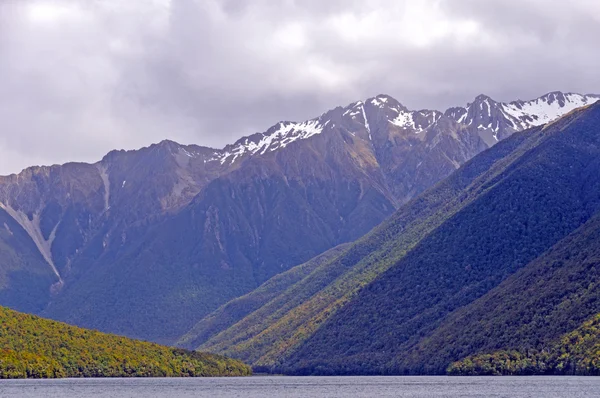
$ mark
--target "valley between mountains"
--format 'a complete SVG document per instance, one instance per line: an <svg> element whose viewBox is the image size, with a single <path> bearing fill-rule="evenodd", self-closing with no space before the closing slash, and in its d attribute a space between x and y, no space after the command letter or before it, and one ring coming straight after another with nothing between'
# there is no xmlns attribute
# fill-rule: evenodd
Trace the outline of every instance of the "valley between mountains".
<svg viewBox="0 0 600 398"><path fill-rule="evenodd" d="M96 164L77 163L30 168L0 180L0 305L84 327L149 341L229 355L264 371L293 374L444 374L450 364L466 357L506 350L544 350L600 312L595 288L598 240L595 233L600 203L600 96L554 92L533 100L501 103L482 95L466 106L440 111L411 111L389 95L381 95L334 109L306 122L280 122L264 132L245 137L221 150L166 141L135 151L112 151Z"/></svg>

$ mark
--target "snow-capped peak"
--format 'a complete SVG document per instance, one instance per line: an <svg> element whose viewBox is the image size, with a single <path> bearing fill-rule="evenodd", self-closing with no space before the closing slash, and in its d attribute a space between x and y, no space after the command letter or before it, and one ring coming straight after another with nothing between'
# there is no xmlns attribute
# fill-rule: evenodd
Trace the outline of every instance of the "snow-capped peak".
<svg viewBox="0 0 600 398"><path fill-rule="evenodd" d="M512 121L516 128L524 129L549 123L570 112L575 109L594 103L600 99L599 97L570 93L565 94L558 92L553 92L531 101L516 101L506 104L502 104L503 109Z"/></svg>
<svg viewBox="0 0 600 398"><path fill-rule="evenodd" d="M215 152L206 162L218 161L222 165L229 165L247 156L262 155L282 149L294 142L311 138L333 128L344 127L351 135L356 135L360 132L361 139L372 140L377 128L381 128L383 122L403 132L419 134L435 126L442 119L455 122L477 131L481 138L490 146L514 132L548 123L577 108L594 103L600 99L598 95L584 95L569 93L553 92L530 101L515 101L508 103L497 102L488 96L481 94L465 107L456 107L448 109L445 113L433 110L410 111L391 96L382 94L323 113L320 117L303 122L280 122L265 132L242 138L235 143ZM188 150L185 154L189 156L195 154Z"/></svg>
<svg viewBox="0 0 600 398"><path fill-rule="evenodd" d="M482 138L490 145L515 132L549 123L578 108L596 102L600 97L593 95L583 95L570 93L552 92L536 99L528 101L515 101L508 103L497 102L485 95L478 95L473 102L464 107L449 108L444 114L459 123L477 130Z"/></svg>
<svg viewBox="0 0 600 398"><path fill-rule="evenodd" d="M300 123L292 122L280 122L264 133L259 133L252 136L243 138L232 145L228 146L220 153L216 154L215 158L219 160L221 164L232 163L238 158L248 154L263 154L277 150L285 147L296 140L309 138L322 132L324 127L317 118Z"/></svg>

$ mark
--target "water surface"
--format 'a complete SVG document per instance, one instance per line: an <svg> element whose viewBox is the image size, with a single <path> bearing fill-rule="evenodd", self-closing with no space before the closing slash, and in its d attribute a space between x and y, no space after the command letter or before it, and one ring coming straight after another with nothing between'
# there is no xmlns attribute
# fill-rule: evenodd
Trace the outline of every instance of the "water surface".
<svg viewBox="0 0 600 398"><path fill-rule="evenodd" d="M296 397L318 398L375 397L379 398L396 397L503 397L530 398L534 397L555 398L600 397L600 378L588 377L280 377L270 377L171 379L72 379L50 380L10 380L0 381L0 397L39 398L156 398L173 397L180 398L203 397L219 398L224 397L263 398Z"/></svg>

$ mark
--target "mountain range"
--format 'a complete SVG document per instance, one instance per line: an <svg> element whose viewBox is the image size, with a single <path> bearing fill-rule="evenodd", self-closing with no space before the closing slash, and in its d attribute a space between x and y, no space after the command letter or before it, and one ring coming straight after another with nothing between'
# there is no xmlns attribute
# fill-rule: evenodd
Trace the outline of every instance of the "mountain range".
<svg viewBox="0 0 600 398"><path fill-rule="evenodd" d="M444 112L431 110L411 111L390 96L381 95L334 109L306 122L279 122L264 132L245 137L221 150L166 141L135 151L112 151L96 164L72 163L59 166L33 167L0 180L0 303L18 310L38 314L77 325L167 344L199 345L239 356L255 364L298 370L317 368L318 358L306 364L297 358L276 356L285 346L271 347L269 353L256 349L247 359L244 348L214 334L232 332L226 328L270 304L280 328L302 334L283 319L309 323L310 333L291 340L299 347L322 321L333 322L331 308L344 308L336 318L357 307L352 300L355 294L367 295L400 258L441 226L476 195L465 190L474 180L445 191L436 184L467 163L465 170L489 171L481 164L468 161L492 146L480 156L488 167L532 140L520 131L542 131L542 125L598 100L599 96L553 92L532 101L497 102L483 95L464 107L454 107ZM579 209L573 209L579 221L569 219L527 256L510 258L522 266L565 235L582 219ZM231 314L230 320L214 325L214 312L236 307L231 300L255 300L253 305ZM320 328L305 350L319 349L331 343ZM492 287L520 266L515 263L498 271L485 286ZM302 316L289 316L289 308L302 311ZM360 322L362 315L353 313L353 322ZM423 333L434 326L424 321ZM393 214L393 218L362 237ZM429 196L418 196L435 185ZM464 302L455 301L444 312ZM363 337L348 336L349 342ZM265 336L264 345L274 343Z"/></svg>
<svg viewBox="0 0 600 398"><path fill-rule="evenodd" d="M509 351L529 364L534 352L548 352L555 365L551 373L595 374L596 368L574 370L576 365L600 360L594 350L598 336L585 337L590 344L568 343L576 353L569 368L561 360L561 336L583 336L578 327L600 312L598 293L600 190L600 103L571 112L554 122L514 134L467 162L450 176L400 208L396 213L361 239L340 249L328 260L317 265L309 263L279 275L255 291L225 305L200 322L178 342L182 345L227 354L252 364L256 369L291 374L443 374L454 361L470 358L453 366L454 374L527 374L500 370L513 363L500 356ZM595 328L595 322L583 328ZM308 268L310 273L298 278ZM545 374L540 369L531 373Z"/></svg>

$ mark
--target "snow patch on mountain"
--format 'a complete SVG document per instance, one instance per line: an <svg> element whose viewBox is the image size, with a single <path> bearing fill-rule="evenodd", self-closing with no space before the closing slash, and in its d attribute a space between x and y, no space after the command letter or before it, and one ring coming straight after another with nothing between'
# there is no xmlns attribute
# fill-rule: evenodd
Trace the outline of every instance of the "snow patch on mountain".
<svg viewBox="0 0 600 398"><path fill-rule="evenodd" d="M390 123L396 126L403 128L415 128L415 125L413 117L413 112L399 112L398 116L395 119L389 120Z"/></svg>
<svg viewBox="0 0 600 398"><path fill-rule="evenodd" d="M364 107L364 104L361 104L361 110L364 122L365 127L368 132L369 136L369 140L372 140L371 130Z"/></svg>
<svg viewBox="0 0 600 398"><path fill-rule="evenodd" d="M510 127L515 131L519 131L549 123L578 108L594 103L600 99L598 96L569 93L565 94L558 92L553 92L533 100L525 101L515 101L508 103L499 103L484 95L478 96L473 103L469 104L465 107L451 108L445 113L459 123L470 126L477 123L477 130L491 130L496 134L500 130L501 118L504 125ZM485 119L485 123L480 122ZM493 135L498 140L497 135Z"/></svg>
<svg viewBox="0 0 600 398"><path fill-rule="evenodd" d="M555 92L531 101L516 101L509 103L499 103L484 95L478 96L474 102L464 107L451 108L444 113L430 110L410 111L390 96L381 95L362 101L355 102L342 109L341 116L348 121L355 121L364 125L370 139L372 139L373 126L369 119L378 120L383 116L392 125L405 130L419 134L429 129L445 116L463 125L472 126L490 138L486 141L491 145L513 132L548 123L577 108L596 102L600 97L591 95L565 94ZM324 113L321 117L302 122L281 122L272 127L264 133L259 133L243 138L221 150L215 150L214 154L203 162L218 162L223 166L228 166L247 156L262 155L284 148L293 142L310 138L323 132L325 128L334 128L336 124ZM186 150L184 154L189 157L197 156L192 152Z"/></svg>
<svg viewBox="0 0 600 398"><path fill-rule="evenodd" d="M285 147L295 141L309 138L322 132L324 127L317 118L301 123L289 122L281 122L266 132L247 137L230 146L226 147L223 152L216 154L214 160L219 160L221 164L229 163L233 163L239 158L248 154L258 154L262 155Z"/></svg>
<svg viewBox="0 0 600 398"><path fill-rule="evenodd" d="M388 121L392 124L401 128L413 130L416 135L425 131L435 124L442 116L442 112L432 111L404 111L393 109L399 113L397 117Z"/></svg>
<svg viewBox="0 0 600 398"><path fill-rule="evenodd" d="M515 120L515 124L518 123L520 128L523 129L543 125L555 120L564 115L576 109L596 102L600 99L596 97L570 93L566 94L558 93L552 93L534 100L524 102L522 101L517 101L502 105L503 110L511 119Z"/></svg>
<svg viewBox="0 0 600 398"><path fill-rule="evenodd" d="M388 98L385 96L381 95L371 99L370 102L373 105L380 108L384 108L385 107L387 102L388 102Z"/></svg>

